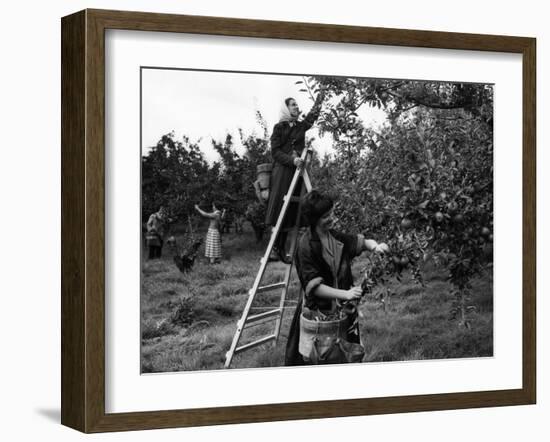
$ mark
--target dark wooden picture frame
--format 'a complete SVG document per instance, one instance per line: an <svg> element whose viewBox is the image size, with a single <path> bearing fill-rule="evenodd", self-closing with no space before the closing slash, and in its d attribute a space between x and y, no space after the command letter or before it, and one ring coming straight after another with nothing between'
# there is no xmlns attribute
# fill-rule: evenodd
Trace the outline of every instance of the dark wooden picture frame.
<svg viewBox="0 0 550 442"><path fill-rule="evenodd" d="M532 38L329 25L99 10L85 10L62 18L62 349L62 424L86 432L98 432L331 417L529 404L536 402L536 84L536 40ZM519 389L291 403L109 414L105 412L105 131L105 29L134 30L350 43L515 53L522 55L523 75L523 312L523 383Z"/></svg>

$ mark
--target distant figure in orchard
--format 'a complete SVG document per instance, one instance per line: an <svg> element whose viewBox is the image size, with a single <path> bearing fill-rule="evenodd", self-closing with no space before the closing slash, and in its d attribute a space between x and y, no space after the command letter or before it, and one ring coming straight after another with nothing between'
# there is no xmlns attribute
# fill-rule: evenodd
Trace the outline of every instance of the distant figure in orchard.
<svg viewBox="0 0 550 442"><path fill-rule="evenodd" d="M313 190L303 198L303 212L309 226L299 240L296 256L296 268L304 294L303 303L298 306L290 329L285 360L286 365L360 362L364 354L364 349L360 340L357 308L355 304L362 296L362 288L354 285L351 267L353 258L368 250L379 253L386 253L389 247L372 239L365 239L364 235L339 232L333 229L334 217L333 208L334 202L330 197Z"/></svg>
<svg viewBox="0 0 550 442"><path fill-rule="evenodd" d="M209 219L209 226L206 237L205 256L211 264L218 263L220 262L222 254L221 247L221 241L220 228L222 220L225 215L225 208L223 212L218 209L213 201L212 206L212 212L208 213L200 209L198 205L194 206L198 213L202 216Z"/></svg>
<svg viewBox="0 0 550 442"><path fill-rule="evenodd" d="M270 140L273 165L268 203L266 212L265 225L270 226L275 226L283 205L283 197L288 191L296 168L304 166L300 157L305 146L305 134L313 125L319 114L325 91L321 89L311 110L303 120L299 120L300 110L295 98L286 98L282 104L279 121L274 127ZM289 230L295 225L297 213L297 203L291 203L287 212L270 258L272 260L280 260L289 263L285 250L285 246ZM303 181L300 177L293 195L300 196Z"/></svg>
<svg viewBox="0 0 550 442"><path fill-rule="evenodd" d="M156 259L161 257L164 238L166 231L166 226L168 222L168 218L164 207L160 207L158 211L150 215L147 224L146 244L147 244L149 251L148 259Z"/></svg>

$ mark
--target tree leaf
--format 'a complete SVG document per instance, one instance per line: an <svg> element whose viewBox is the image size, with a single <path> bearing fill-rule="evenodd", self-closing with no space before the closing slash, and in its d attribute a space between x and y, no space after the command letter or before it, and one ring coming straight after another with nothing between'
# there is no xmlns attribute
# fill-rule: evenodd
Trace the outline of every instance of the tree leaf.
<svg viewBox="0 0 550 442"><path fill-rule="evenodd" d="M426 200L420 204L418 206L419 209L425 209L430 201L429 199L427 200Z"/></svg>

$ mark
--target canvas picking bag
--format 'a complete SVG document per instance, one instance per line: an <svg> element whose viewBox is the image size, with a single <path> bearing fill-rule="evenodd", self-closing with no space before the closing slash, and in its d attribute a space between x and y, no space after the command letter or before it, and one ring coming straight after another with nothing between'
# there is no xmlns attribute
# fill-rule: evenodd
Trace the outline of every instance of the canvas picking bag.
<svg viewBox="0 0 550 442"><path fill-rule="evenodd" d="M305 308L300 317L300 328L299 353L309 362L313 364L323 364L354 363L361 362L365 354L365 350L363 344L349 342L347 339L348 328L352 325L352 315L344 315L341 319L329 320L321 320L312 317L312 311Z"/></svg>

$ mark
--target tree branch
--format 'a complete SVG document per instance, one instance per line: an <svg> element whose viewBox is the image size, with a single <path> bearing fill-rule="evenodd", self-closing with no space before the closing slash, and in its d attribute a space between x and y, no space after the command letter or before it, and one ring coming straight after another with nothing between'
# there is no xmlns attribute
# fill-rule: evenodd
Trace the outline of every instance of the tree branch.
<svg viewBox="0 0 550 442"><path fill-rule="evenodd" d="M395 98L412 102L418 105L421 105L427 107L438 109L456 109L463 108L471 104L471 101L462 102L453 104L449 104L429 103L425 101L410 95L405 96L392 92L388 91L387 93Z"/></svg>

